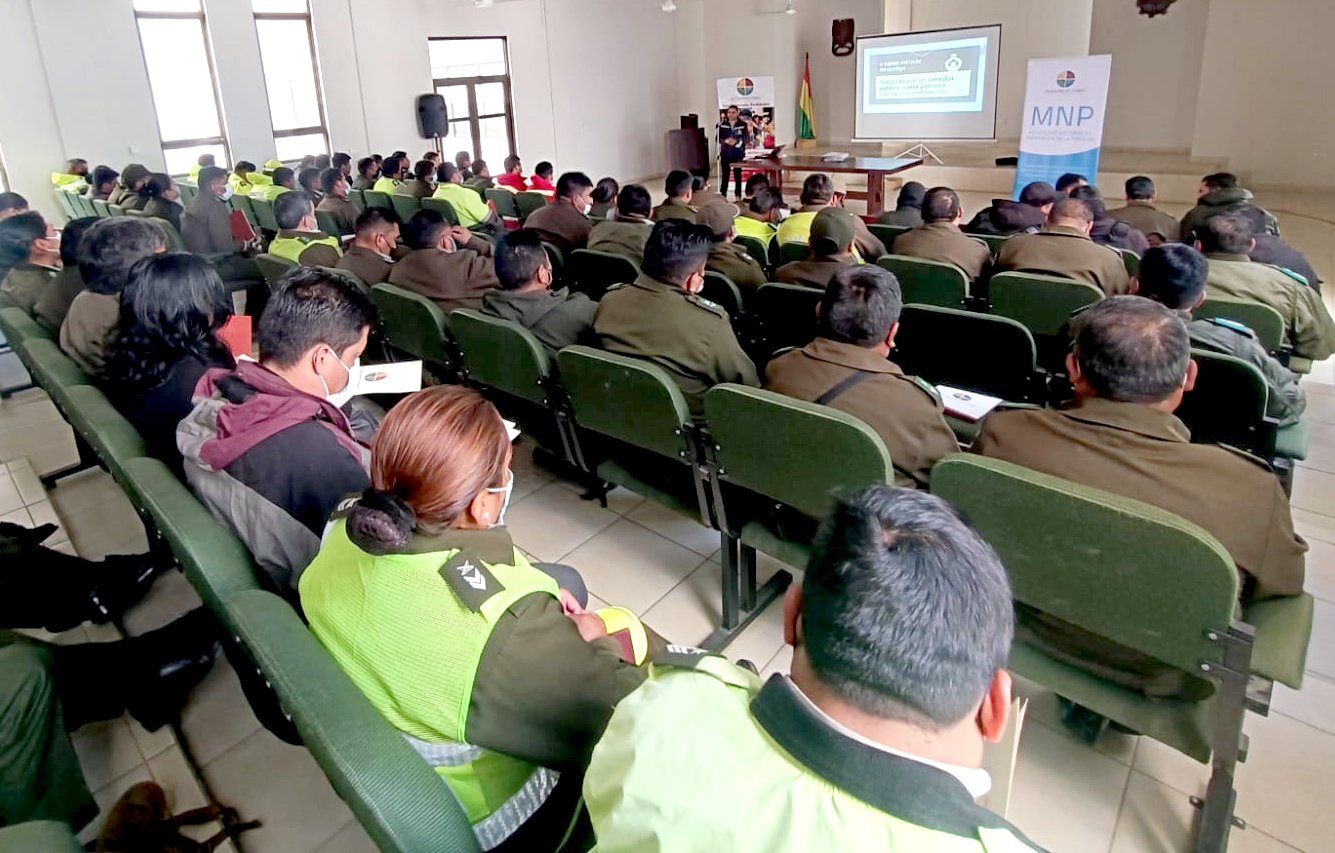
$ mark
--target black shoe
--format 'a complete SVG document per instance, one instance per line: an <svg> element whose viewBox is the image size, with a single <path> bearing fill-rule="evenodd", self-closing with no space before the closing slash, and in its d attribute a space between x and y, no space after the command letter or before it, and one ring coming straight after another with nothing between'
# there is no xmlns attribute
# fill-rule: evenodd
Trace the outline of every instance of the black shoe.
<svg viewBox="0 0 1335 853"><path fill-rule="evenodd" d="M88 593L92 607L90 620L97 624L103 624L118 618L147 594L156 580L166 569L168 565L160 564L152 554L136 555L113 555L105 558L96 574L98 579Z"/></svg>
<svg viewBox="0 0 1335 853"><path fill-rule="evenodd" d="M139 670L138 682L131 685L126 705L130 713L150 732L178 717L180 709L191 690L206 676L221 646L218 640L220 629L210 613L204 608L199 608L166 626L133 639L137 647Z"/></svg>
<svg viewBox="0 0 1335 853"><path fill-rule="evenodd" d="M1057 697L1063 725L1071 734L1084 743L1092 746L1108 726L1108 719L1087 708L1062 697Z"/></svg>
<svg viewBox="0 0 1335 853"><path fill-rule="evenodd" d="M0 553L11 554L20 553L35 548L57 531L57 526L53 524L46 524L33 528L24 527L13 523L0 522L0 540L4 541L4 549Z"/></svg>

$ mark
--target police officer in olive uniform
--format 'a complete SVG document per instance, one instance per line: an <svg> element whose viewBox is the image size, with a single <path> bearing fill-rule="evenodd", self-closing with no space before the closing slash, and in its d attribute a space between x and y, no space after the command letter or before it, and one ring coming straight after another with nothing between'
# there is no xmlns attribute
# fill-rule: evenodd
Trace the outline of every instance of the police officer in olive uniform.
<svg viewBox="0 0 1335 853"><path fill-rule="evenodd" d="M338 237L327 235L319 231L311 198L302 191L291 191L278 196L274 203L274 214L280 229L269 247L269 253L292 261L303 266L318 266L333 267L337 265L342 255Z"/></svg>
<svg viewBox="0 0 1335 853"><path fill-rule="evenodd" d="M943 414L942 402L931 384L905 374L887 358L894 345L903 303L899 284L891 272L872 264L844 268L832 279L820 304L817 339L803 348L786 353L767 365L765 388L799 399L826 405L859 418L880 435L890 453L897 485L912 488L927 488L932 466L945 456L958 451L957 441Z"/></svg>
<svg viewBox="0 0 1335 853"><path fill-rule="evenodd" d="M603 298L594 319L594 331L602 348L610 352L647 359L666 369L682 389L693 416L701 416L703 395L712 385L727 382L759 387L755 366L739 346L725 309L699 296L712 239L709 228L678 220L666 220L655 225L646 244L642 274L631 284L614 286Z"/></svg>
<svg viewBox="0 0 1335 853"><path fill-rule="evenodd" d="M950 188L936 186L926 193L921 207L922 225L898 236L893 243L893 254L952 264L965 272L972 282L980 279L990 261L990 252L986 245L964 234L959 227L962 220L962 209L958 194Z"/></svg>
<svg viewBox="0 0 1335 853"><path fill-rule="evenodd" d="M740 288L749 291L755 291L768 280L765 271L746 249L732 240L735 235L734 222L739 212L736 205L720 199L708 203L701 208L697 216L699 222L711 229L713 240L706 266L708 270L724 275Z"/></svg>
<svg viewBox="0 0 1335 853"><path fill-rule="evenodd" d="M617 199L617 214L613 219L596 222L591 229L588 239L587 249L623 255L639 263L643 261L644 247L654 223L649 217L652 205L648 191L640 185L630 184L620 189Z"/></svg>
<svg viewBox="0 0 1335 853"><path fill-rule="evenodd" d="M995 412L986 418L971 451L1157 506L1203 528L1221 542L1239 569L1244 602L1302 593L1306 543L1295 532L1288 501L1278 479L1262 462L1220 446L1192 444L1186 426L1172 414L1194 383L1196 372L1185 322L1165 306L1138 296L1120 296L1097 302L1077 319L1074 351L1066 359L1078 401L1069 409ZM1021 622L1033 642L1064 661L1151 696L1201 698L1213 687L1178 669L1057 620L1021 607Z"/></svg>
<svg viewBox="0 0 1335 853"><path fill-rule="evenodd" d="M683 170L674 170L668 174L665 183L666 201L653 210L651 218L656 222L671 218L682 219L695 223L697 210L692 204L694 189L693 178L690 173Z"/></svg>
<svg viewBox="0 0 1335 853"><path fill-rule="evenodd" d="M1129 293L1130 280L1122 255L1117 250L1094 243L1089 236L1094 223L1094 213L1084 201L1060 197L1051 209L1045 229L1037 233L1016 235L1003 241L995 262L995 271L1025 271L1069 278L1093 284L1109 296Z"/></svg>
<svg viewBox="0 0 1335 853"><path fill-rule="evenodd" d="M858 265L858 261L852 252L855 233L851 215L843 207L825 207L811 221L809 241L810 253L806 260L790 262L779 267L775 273L775 279L779 282L824 289L836 273L845 268Z"/></svg>

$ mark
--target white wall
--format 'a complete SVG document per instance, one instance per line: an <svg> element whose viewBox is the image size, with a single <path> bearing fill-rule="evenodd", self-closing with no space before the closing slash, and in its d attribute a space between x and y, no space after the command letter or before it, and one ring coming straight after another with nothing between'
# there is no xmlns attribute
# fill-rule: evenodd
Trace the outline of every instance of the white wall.
<svg viewBox="0 0 1335 853"><path fill-rule="evenodd" d="M997 139L1019 139L1029 58L1088 55L1093 0L913 0L911 15L912 31L921 31L998 23L1002 24L997 115ZM1131 5L1132 0L1113 0Z"/></svg>
<svg viewBox="0 0 1335 853"><path fill-rule="evenodd" d="M852 139L854 133L856 60L855 54L836 58L831 51L831 24L835 19L854 18L856 35L873 35L883 32L883 5L881 0L827 0L798 4L804 10L798 14L798 62L803 52L808 52L810 56L817 136L822 140L841 141ZM779 91L780 108L787 114L796 114L798 91L795 87L791 92Z"/></svg>
<svg viewBox="0 0 1335 853"><path fill-rule="evenodd" d="M275 153L268 103L251 3L240 0L204 0L206 19L212 43L214 61L227 135L233 160L245 159L260 164L273 157Z"/></svg>
<svg viewBox="0 0 1335 853"><path fill-rule="evenodd" d="M1192 144L1209 6L1206 0L1185 0L1172 5L1169 14L1152 19L1140 14L1131 0L1100 0L1094 3L1089 49L1090 54L1112 54L1112 71L1104 133L1104 144L1113 147L1188 150Z"/></svg>

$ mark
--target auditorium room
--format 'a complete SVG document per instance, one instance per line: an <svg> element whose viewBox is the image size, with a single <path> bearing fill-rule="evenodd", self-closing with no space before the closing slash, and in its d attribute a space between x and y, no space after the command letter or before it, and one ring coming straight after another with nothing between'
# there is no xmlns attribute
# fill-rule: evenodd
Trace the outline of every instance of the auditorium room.
<svg viewBox="0 0 1335 853"><path fill-rule="evenodd" d="M1335 853L1335 290L1335 118L1326 85L1335 3L1316 0L0 0L0 831L0 853L667 853L1022 853Z"/></svg>

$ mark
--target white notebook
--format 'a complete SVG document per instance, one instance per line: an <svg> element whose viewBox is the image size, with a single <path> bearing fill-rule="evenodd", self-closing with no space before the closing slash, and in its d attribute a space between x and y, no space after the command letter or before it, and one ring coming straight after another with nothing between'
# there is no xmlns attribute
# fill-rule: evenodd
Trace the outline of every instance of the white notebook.
<svg viewBox="0 0 1335 853"><path fill-rule="evenodd" d="M938 384L936 388L941 397L946 412L962 419L975 422L980 420L1003 402L1003 399Z"/></svg>

